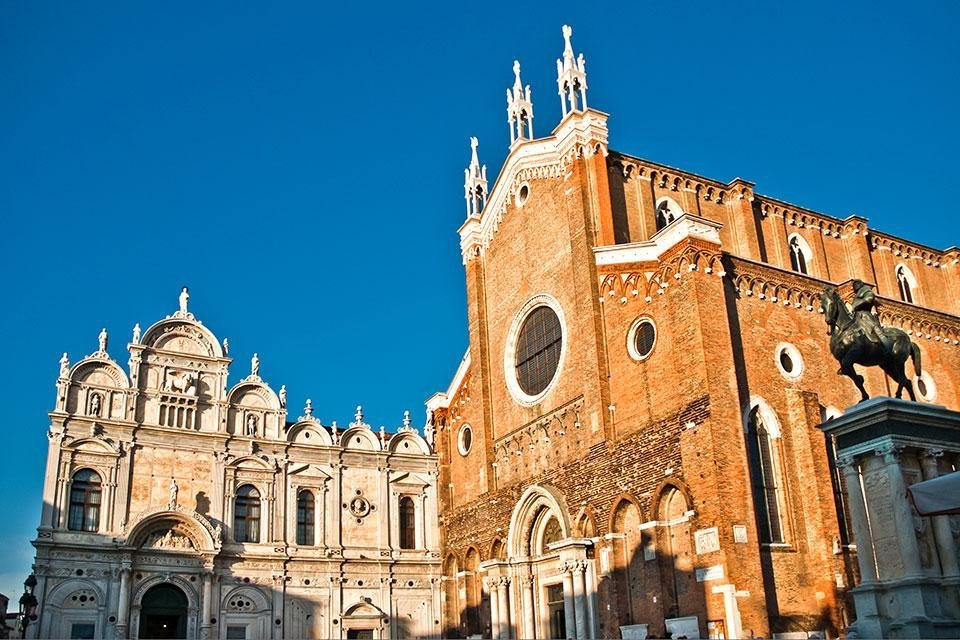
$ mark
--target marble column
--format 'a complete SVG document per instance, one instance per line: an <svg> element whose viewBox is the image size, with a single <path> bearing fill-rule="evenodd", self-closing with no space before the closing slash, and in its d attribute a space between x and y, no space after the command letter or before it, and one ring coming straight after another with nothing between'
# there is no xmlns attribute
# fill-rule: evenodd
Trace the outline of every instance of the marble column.
<svg viewBox="0 0 960 640"><path fill-rule="evenodd" d="M120 582L116 631L117 638L128 638L130 585L130 577L131 569L125 566L120 569Z"/></svg>
<svg viewBox="0 0 960 640"><path fill-rule="evenodd" d="M861 583L872 583L877 581L877 572L875 555L858 469L856 461L851 456L837 459L837 464L843 469L853 530L861 576Z"/></svg>
<svg viewBox="0 0 960 640"><path fill-rule="evenodd" d="M597 582L596 577L596 560L592 561L587 560L585 577L586 583L586 599L588 620L588 624L587 628L589 637L599 637L598 615L599 607L596 589Z"/></svg>
<svg viewBox="0 0 960 640"><path fill-rule="evenodd" d="M202 616L200 626L200 637L205 639L210 637L211 602L212 596L212 574L208 571L204 571L202 578L202 601L201 606Z"/></svg>
<svg viewBox="0 0 960 640"><path fill-rule="evenodd" d="M534 588L535 578L531 575L523 575L520 580L522 591L522 613L523 621L522 638L527 639L532 639L536 637L535 626L534 597Z"/></svg>
<svg viewBox="0 0 960 640"><path fill-rule="evenodd" d="M576 620L574 610L574 584L572 572L568 566L565 566L563 570L563 591L566 634L568 638L573 637L576 626Z"/></svg>
<svg viewBox="0 0 960 640"><path fill-rule="evenodd" d="M958 567L957 549L952 534L949 516L945 515L931 516L936 545L940 561L942 576L947 577L955 577L960 576L960 567ZM927 450L922 452L920 457L924 480L930 480L939 476L938 458L944 455L942 451Z"/></svg>
<svg viewBox="0 0 960 640"><path fill-rule="evenodd" d="M574 594L576 635L577 640L586 640L588 637L588 632L585 581L585 562L579 561L574 564L572 570Z"/></svg>
<svg viewBox="0 0 960 640"><path fill-rule="evenodd" d="M492 640L498 640L500 637L500 620L499 609L498 586L496 578L486 578L490 599L490 605L491 623L490 632Z"/></svg>
<svg viewBox="0 0 960 640"><path fill-rule="evenodd" d="M904 571L904 577L920 577L924 575L920 562L919 544L916 535L912 510L906 492L906 486L899 463L901 447L887 446L877 449L875 453L882 457L889 484L895 522L901 544L901 552Z"/></svg>
<svg viewBox="0 0 960 640"><path fill-rule="evenodd" d="M506 640L510 640L510 628L511 618L510 613L509 590L510 578L502 575L499 579L498 598L498 604L500 623L500 628L499 639Z"/></svg>

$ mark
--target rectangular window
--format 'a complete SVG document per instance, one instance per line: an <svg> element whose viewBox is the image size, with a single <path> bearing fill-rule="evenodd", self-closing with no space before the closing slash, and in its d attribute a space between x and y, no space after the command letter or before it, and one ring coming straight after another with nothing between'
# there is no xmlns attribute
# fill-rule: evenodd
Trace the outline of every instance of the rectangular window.
<svg viewBox="0 0 960 640"><path fill-rule="evenodd" d="M549 614L550 632L550 638L566 638L564 599L563 594L563 584L555 584L547 587L546 596Z"/></svg>
<svg viewBox="0 0 960 640"><path fill-rule="evenodd" d="M71 629L70 638L80 640L93 640L95 637L95 624L89 623L73 623Z"/></svg>
<svg viewBox="0 0 960 640"><path fill-rule="evenodd" d="M228 625L226 631L226 636L227 640L246 640L247 636L247 625Z"/></svg>

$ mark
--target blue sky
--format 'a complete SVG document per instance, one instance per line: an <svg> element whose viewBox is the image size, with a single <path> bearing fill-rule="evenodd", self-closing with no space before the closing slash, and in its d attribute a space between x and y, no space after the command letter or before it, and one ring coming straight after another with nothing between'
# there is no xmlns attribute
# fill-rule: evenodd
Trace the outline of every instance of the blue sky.
<svg viewBox="0 0 960 640"><path fill-rule="evenodd" d="M191 286L191 310L220 337L230 337L234 381L248 372L250 354L259 351L264 379L288 386L292 408L310 396L321 419L347 422L359 402L373 425L396 428L406 408L422 421L424 398L446 386L466 346L465 300L456 229L463 220L462 171L469 158L468 136L479 136L481 159L495 176L509 143L504 96L517 57L533 93L535 135L546 135L560 119L554 61L562 52L561 24L572 24L574 48L586 56L590 105L608 112L612 148L723 180L739 176L757 182L757 191L839 217L860 213L876 228L939 248L959 244L952 197L958 168L958 6L956 2L732 3L446 3L437 5L349 3L52 3L0 2L0 260L5 286L0 328L6 341L0 378L5 419L7 516L0 521L0 592L17 598L32 558L47 443L45 435L60 353L67 351L73 361L93 351L102 325L111 332L111 355L125 366L124 346L136 321L144 327L176 309L179 286Z"/></svg>

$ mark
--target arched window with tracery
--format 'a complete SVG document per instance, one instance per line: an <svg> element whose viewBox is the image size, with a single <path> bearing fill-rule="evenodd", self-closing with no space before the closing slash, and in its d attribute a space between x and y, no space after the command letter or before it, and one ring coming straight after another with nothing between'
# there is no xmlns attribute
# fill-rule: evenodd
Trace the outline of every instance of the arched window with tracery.
<svg viewBox="0 0 960 640"><path fill-rule="evenodd" d="M911 271L904 265L898 265L896 269L896 275L900 298L903 302L914 303L914 292L916 285L916 281Z"/></svg>
<svg viewBox="0 0 960 640"><path fill-rule="evenodd" d="M783 543L785 539L782 511L783 501L781 475L779 466L779 433L778 429L771 433L775 426L768 423L758 404L752 408L748 416L747 433L750 467L760 542L765 543Z"/></svg>
<svg viewBox="0 0 960 640"><path fill-rule="evenodd" d="M413 499L408 496L402 496L399 501L399 523L400 549L416 549L415 505Z"/></svg>
<svg viewBox="0 0 960 640"><path fill-rule="evenodd" d="M260 541L260 516L261 508L259 491L251 485L243 485L237 490L234 511L234 538L236 542L247 542L256 543Z"/></svg>
<svg viewBox="0 0 960 640"><path fill-rule="evenodd" d="M798 234L792 234L789 239L789 247L791 266L793 271L804 274L809 274L809 266L812 257L812 253L806 242Z"/></svg>
<svg viewBox="0 0 960 640"><path fill-rule="evenodd" d="M315 498L311 491L305 489L299 491L297 497L297 519L296 540L298 545L311 546L315 544Z"/></svg>
<svg viewBox="0 0 960 640"><path fill-rule="evenodd" d="M670 224L683 214L683 212L679 205L672 199L668 197L663 197L658 200L656 206L656 226L657 232Z"/></svg>
<svg viewBox="0 0 960 640"><path fill-rule="evenodd" d="M101 476L91 469L83 469L74 473L72 477L69 508L68 529L76 531L96 532L99 528L101 499Z"/></svg>

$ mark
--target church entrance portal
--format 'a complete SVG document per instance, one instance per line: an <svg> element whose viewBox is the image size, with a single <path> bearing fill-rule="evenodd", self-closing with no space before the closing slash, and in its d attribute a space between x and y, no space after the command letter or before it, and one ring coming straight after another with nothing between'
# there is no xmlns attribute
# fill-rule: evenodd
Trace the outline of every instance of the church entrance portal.
<svg viewBox="0 0 960 640"><path fill-rule="evenodd" d="M171 584L160 584L150 589L143 597L141 607L141 613L138 638L143 639L181 639L186 637L187 610L188 604L186 595L177 587Z"/></svg>

